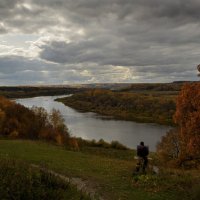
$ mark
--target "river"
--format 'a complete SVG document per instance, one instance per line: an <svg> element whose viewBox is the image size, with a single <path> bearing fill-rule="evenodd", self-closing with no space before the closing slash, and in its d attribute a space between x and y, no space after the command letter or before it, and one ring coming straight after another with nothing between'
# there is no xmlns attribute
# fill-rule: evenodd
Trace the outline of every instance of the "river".
<svg viewBox="0 0 200 200"><path fill-rule="evenodd" d="M120 120L110 119L104 116L90 112L84 113L79 112L61 103L53 100L59 97L64 97L62 96L39 96L41 97L26 98L20 99L16 99L16 102L28 107L36 106L40 107L44 107L48 111L54 108L60 110L65 120L67 126L70 131L71 135L78 137L82 137L82 138L91 140L93 139L98 140L102 138L106 141L109 142L116 140L125 145L131 148L136 148L140 141L144 141L149 147L150 151L155 151L156 145L171 127L161 125L145 123L137 123L132 121L128 121Z"/></svg>

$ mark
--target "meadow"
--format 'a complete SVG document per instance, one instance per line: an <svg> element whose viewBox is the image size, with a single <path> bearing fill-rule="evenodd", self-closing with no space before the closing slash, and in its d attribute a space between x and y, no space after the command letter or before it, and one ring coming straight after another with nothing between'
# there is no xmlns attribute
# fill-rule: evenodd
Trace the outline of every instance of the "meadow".
<svg viewBox="0 0 200 200"><path fill-rule="evenodd" d="M70 199L68 200L79 199L88 200L90 199L80 192L74 187L68 183L61 179L55 176L48 172L40 170L29 165L28 163L7 157L2 156L4 157L0 157L0 198L3 199L28 200L26 199L33 200L46 199L51 200L55 200Z"/></svg>
<svg viewBox="0 0 200 200"><path fill-rule="evenodd" d="M199 199L200 195L200 187L199 189L200 177L197 170L189 171L168 169L160 168L160 172L158 175L153 174L151 170L145 175L134 176L132 175L136 162L134 159L135 151L131 150L121 150L96 147L88 147L84 148L79 151L70 151L63 147L62 147L39 141L17 140L10 140L0 139L0 155L1 159L13 159L22 162L22 161L26 163L26 165L33 164L39 165L71 178L76 177L87 182L87 186L95 189L97 199L101 197L104 199L116 199L130 200L134 199L141 200L139 199L159 200L170 199L168 200L181 199L185 200L194 199ZM80 199L80 196L72 198L75 199Z"/></svg>

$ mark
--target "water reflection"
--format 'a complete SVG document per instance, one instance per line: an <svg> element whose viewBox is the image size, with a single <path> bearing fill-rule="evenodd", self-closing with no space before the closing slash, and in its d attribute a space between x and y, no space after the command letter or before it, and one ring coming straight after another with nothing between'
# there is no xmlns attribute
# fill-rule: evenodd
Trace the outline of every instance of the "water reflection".
<svg viewBox="0 0 200 200"><path fill-rule="evenodd" d="M43 107L49 112L52 108L59 109L61 112L72 135L86 139L94 139L98 140L102 138L106 141L110 142L114 140L118 140L121 143L131 148L135 148L140 141L144 141L147 145L148 144L151 151L155 151L156 144L161 138L171 127L161 125L142 123L130 122L132 121L115 120L110 118L108 119L104 116L99 115L91 112L86 113L82 113L62 104L62 103L54 101L55 98L62 97L60 96L47 96L45 97L38 97L21 99L17 99L16 102L28 107L36 106Z"/></svg>

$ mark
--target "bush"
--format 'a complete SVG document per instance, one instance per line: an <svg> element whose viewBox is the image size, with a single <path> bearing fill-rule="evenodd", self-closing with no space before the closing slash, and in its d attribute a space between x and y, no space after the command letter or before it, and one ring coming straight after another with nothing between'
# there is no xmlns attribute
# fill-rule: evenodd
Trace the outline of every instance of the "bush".
<svg viewBox="0 0 200 200"><path fill-rule="evenodd" d="M157 153L159 161L163 164L166 165L166 164L171 165L175 165L177 162L179 157L180 151L180 147L179 134L177 129L172 129L164 136L163 136L160 143L158 143L157 148Z"/></svg>
<svg viewBox="0 0 200 200"><path fill-rule="evenodd" d="M102 139L98 140L100 141L92 140L85 140L81 138L76 138L76 139L78 143L78 145L80 148L83 147L81 148L86 147L93 147L108 148L116 149L127 150L128 148L122 144L117 141L113 141L110 143L107 142Z"/></svg>
<svg viewBox="0 0 200 200"><path fill-rule="evenodd" d="M112 141L111 144L111 148L125 150L129 149L128 148L122 144L117 141Z"/></svg>
<svg viewBox="0 0 200 200"><path fill-rule="evenodd" d="M110 146L110 144L106 142L102 139L100 139L96 144L97 147L109 148Z"/></svg>

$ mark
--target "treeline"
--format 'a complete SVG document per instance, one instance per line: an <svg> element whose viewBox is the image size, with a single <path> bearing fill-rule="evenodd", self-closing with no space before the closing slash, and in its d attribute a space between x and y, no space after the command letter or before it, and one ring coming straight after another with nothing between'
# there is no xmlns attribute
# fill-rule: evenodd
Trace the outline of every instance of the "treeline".
<svg viewBox="0 0 200 200"><path fill-rule="evenodd" d="M175 111L175 102L176 96L168 95L157 95L137 93L123 92L113 92L109 90L95 89L81 93L77 93L70 97L62 98L56 100L63 102L66 105L70 106L81 111L90 111L112 116L116 118L141 122L153 122L162 124L166 124L170 125L173 124L172 117Z"/></svg>
<svg viewBox="0 0 200 200"><path fill-rule="evenodd" d="M11 87L1 86L0 89L0 96L3 96L9 98L22 98L26 97L43 96L50 96L57 95L72 94L86 90L86 88L78 88L62 87L56 86L58 87L44 86L22 86Z"/></svg>
<svg viewBox="0 0 200 200"><path fill-rule="evenodd" d="M182 81L170 83L136 83L131 85L131 86L121 89L121 91L129 91L129 92L133 91L137 92L138 91L166 91L164 92L180 91L182 87L186 82Z"/></svg>
<svg viewBox="0 0 200 200"><path fill-rule="evenodd" d="M0 97L0 135L4 137L13 138L33 139L34 140L40 139L56 143L60 145L68 144L70 138L68 130L64 123L64 120L61 115L60 112L54 109L49 114L45 109L41 108L33 107L31 110L21 105L7 99L3 97Z"/></svg>

